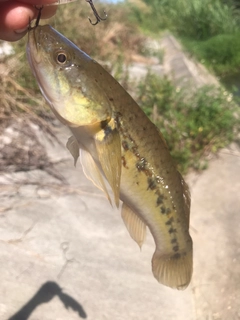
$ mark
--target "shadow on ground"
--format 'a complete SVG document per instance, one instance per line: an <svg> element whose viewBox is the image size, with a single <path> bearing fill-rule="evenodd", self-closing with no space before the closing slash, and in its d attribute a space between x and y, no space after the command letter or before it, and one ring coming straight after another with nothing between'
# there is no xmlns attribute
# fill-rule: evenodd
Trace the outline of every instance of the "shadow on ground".
<svg viewBox="0 0 240 320"><path fill-rule="evenodd" d="M70 308L77 312L81 318L87 318L87 315L80 303L79 303L73 298L67 294L61 291L62 290L56 282L49 282L44 283L36 293L19 311L9 318L7 320L27 320L35 309L41 304L50 302L55 296L58 296L61 302L62 302L66 309Z"/></svg>

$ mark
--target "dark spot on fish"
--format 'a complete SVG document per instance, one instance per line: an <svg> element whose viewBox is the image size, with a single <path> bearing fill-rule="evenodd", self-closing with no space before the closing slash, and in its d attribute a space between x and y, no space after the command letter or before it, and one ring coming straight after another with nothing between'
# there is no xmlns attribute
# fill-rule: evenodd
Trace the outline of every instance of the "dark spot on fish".
<svg viewBox="0 0 240 320"><path fill-rule="evenodd" d="M148 180L148 189L153 190L155 190L157 188L156 179L152 178L149 177Z"/></svg>
<svg viewBox="0 0 240 320"><path fill-rule="evenodd" d="M99 80L95 79L95 82L98 83L98 81Z"/></svg>
<svg viewBox="0 0 240 320"><path fill-rule="evenodd" d="M133 153L136 154L137 152L137 148L138 147L134 146L132 148ZM132 141L131 140L131 142L132 142Z"/></svg>
<svg viewBox="0 0 240 320"><path fill-rule="evenodd" d="M177 245L173 247L173 251L177 252L178 250L179 252L179 246Z"/></svg>
<svg viewBox="0 0 240 320"><path fill-rule="evenodd" d="M136 166L139 172L140 171L145 171L146 170L147 162L145 159L146 158L141 158L140 161L137 162Z"/></svg>
<svg viewBox="0 0 240 320"><path fill-rule="evenodd" d="M177 243L177 239L175 238L174 237L171 241L172 244Z"/></svg>
<svg viewBox="0 0 240 320"><path fill-rule="evenodd" d="M174 219L172 216L165 224L167 225L171 225L173 223Z"/></svg>
<svg viewBox="0 0 240 320"><path fill-rule="evenodd" d="M176 233L178 231L176 229L171 227L168 231L170 233L168 234Z"/></svg>
<svg viewBox="0 0 240 320"><path fill-rule="evenodd" d="M124 150L129 150L129 147L127 141L123 140L122 142L122 146Z"/></svg>
<svg viewBox="0 0 240 320"><path fill-rule="evenodd" d="M104 132L106 138L110 133L114 132L113 131L111 127L112 126L107 125L106 127L105 125Z"/></svg>
<svg viewBox="0 0 240 320"><path fill-rule="evenodd" d="M136 184L139 185L139 182L137 180Z"/></svg>
<svg viewBox="0 0 240 320"><path fill-rule="evenodd" d="M158 206L163 203L164 196L163 195L159 195L157 199L157 206Z"/></svg>
<svg viewBox="0 0 240 320"><path fill-rule="evenodd" d="M167 207L166 212L167 215L171 213L171 209L169 207L168 209Z"/></svg>
<svg viewBox="0 0 240 320"><path fill-rule="evenodd" d="M128 169L128 167L126 163L126 160L124 156L121 157L122 161L122 165L127 169Z"/></svg>
<svg viewBox="0 0 240 320"><path fill-rule="evenodd" d="M182 256L181 255L180 253L176 253L171 257L174 259L178 259Z"/></svg>
<svg viewBox="0 0 240 320"><path fill-rule="evenodd" d="M161 208L161 213L164 214L166 213L166 209L163 205Z"/></svg>
<svg viewBox="0 0 240 320"><path fill-rule="evenodd" d="M109 98L110 101L114 101L114 99L113 98Z"/></svg>
<svg viewBox="0 0 240 320"><path fill-rule="evenodd" d="M100 122L101 129L104 129L107 125L109 121L110 120L104 120Z"/></svg>

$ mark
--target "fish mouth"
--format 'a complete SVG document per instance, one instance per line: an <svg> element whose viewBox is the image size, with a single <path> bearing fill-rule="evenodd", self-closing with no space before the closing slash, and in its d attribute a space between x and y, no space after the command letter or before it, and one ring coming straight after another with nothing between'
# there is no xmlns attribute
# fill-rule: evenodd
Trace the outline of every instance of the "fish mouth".
<svg viewBox="0 0 240 320"><path fill-rule="evenodd" d="M31 68L33 72L35 77L37 78L36 65L39 65L41 61L41 56L40 58L38 47L39 49L39 43L36 36L36 27L33 28L28 31L28 36L27 51L26 49L27 54L27 58ZM39 80L38 78L37 80Z"/></svg>
<svg viewBox="0 0 240 320"><path fill-rule="evenodd" d="M38 26L31 28L28 33L28 41L26 49L28 61L33 74L37 81L40 90L42 94L52 110L55 115L60 121L66 125L73 126L73 124L64 119L56 109L54 105L59 103L59 99L53 94L51 92L45 78L44 71L45 68L42 66L48 61L44 57L46 53L49 53L52 49L52 45L56 42L53 38L50 33L52 29L49 25L42 26Z"/></svg>
<svg viewBox="0 0 240 320"><path fill-rule="evenodd" d="M52 97L48 95L48 91L49 91L45 82L44 76L42 72L44 68L42 68L42 64L44 63L44 50L48 44L46 44L42 42L46 36L47 32L43 30L42 29L46 26L42 26L44 27L38 25L37 27L33 27L33 28L29 30L28 34L27 53L27 57L31 70L37 81L39 87L43 95L50 106L52 109L53 107L53 102L55 97ZM43 43L44 47L40 44Z"/></svg>

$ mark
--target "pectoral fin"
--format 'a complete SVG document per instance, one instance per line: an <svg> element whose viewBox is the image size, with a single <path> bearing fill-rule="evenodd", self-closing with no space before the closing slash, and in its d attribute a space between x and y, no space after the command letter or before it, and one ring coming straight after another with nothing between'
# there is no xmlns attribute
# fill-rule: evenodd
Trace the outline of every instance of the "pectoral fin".
<svg viewBox="0 0 240 320"><path fill-rule="evenodd" d="M140 248L140 250L144 242L146 235L146 226L144 222L139 218L137 214L136 214L124 203L123 203L121 215L124 222L133 240L136 241Z"/></svg>
<svg viewBox="0 0 240 320"><path fill-rule="evenodd" d="M89 152L85 150L81 149L81 162L83 170L84 173L87 178L92 181L94 185L95 185L101 190L105 193L111 205L112 203L110 197L105 184L104 179L94 160Z"/></svg>
<svg viewBox="0 0 240 320"><path fill-rule="evenodd" d="M79 145L75 137L73 136L71 136L68 140L66 144L67 149L69 150L74 159L74 166L76 166L77 161L79 157Z"/></svg>
<svg viewBox="0 0 240 320"><path fill-rule="evenodd" d="M115 201L117 208L119 205L120 180L121 174L121 146L120 137L115 125L113 118L104 128L95 135L95 140L99 161L102 167L102 169L113 191Z"/></svg>

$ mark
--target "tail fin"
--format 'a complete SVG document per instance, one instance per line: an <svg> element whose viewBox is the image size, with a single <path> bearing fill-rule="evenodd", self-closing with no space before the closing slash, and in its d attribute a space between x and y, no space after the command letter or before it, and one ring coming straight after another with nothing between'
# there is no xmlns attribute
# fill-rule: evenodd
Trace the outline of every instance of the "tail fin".
<svg viewBox="0 0 240 320"><path fill-rule="evenodd" d="M156 250L152 259L152 271L154 276L158 281L164 285L180 290L184 290L189 284L191 280L192 274L193 257L192 250L190 250L184 254L164 255L160 255Z"/></svg>

